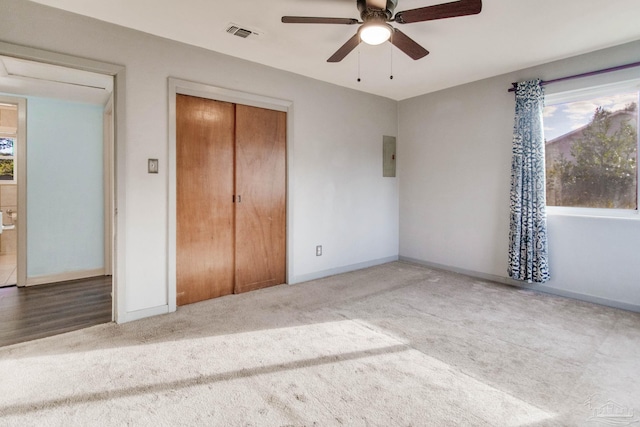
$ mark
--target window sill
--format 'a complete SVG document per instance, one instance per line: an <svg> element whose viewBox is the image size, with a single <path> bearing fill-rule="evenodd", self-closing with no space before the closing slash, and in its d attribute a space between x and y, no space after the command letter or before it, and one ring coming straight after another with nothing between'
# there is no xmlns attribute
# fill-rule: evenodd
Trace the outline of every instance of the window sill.
<svg viewBox="0 0 640 427"><path fill-rule="evenodd" d="M638 210L616 209L586 208L567 207L547 206L547 216L566 216L590 218L624 219L640 220L640 215Z"/></svg>

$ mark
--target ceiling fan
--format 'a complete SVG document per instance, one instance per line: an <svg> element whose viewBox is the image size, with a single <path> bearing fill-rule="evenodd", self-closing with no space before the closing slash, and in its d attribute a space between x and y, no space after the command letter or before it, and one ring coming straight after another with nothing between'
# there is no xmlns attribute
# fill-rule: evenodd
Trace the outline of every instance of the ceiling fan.
<svg viewBox="0 0 640 427"><path fill-rule="evenodd" d="M414 60L420 59L430 53L419 44L399 30L391 26L389 22L400 24L420 22L477 14L482 11L482 0L462 0L403 11L393 14L399 0L356 0L357 5L362 21L352 18L310 17L290 16L282 16L282 23L311 24L339 24L352 25L361 24L356 34L352 37L329 58L326 62L339 62L343 59L363 41L369 44L375 45L383 43L388 40L394 45Z"/></svg>

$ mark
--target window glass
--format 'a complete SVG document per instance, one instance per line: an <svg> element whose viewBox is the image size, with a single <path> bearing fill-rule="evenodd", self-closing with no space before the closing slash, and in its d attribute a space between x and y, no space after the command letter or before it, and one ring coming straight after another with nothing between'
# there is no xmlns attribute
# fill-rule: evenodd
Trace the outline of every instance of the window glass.
<svg viewBox="0 0 640 427"><path fill-rule="evenodd" d="M0 158L0 181L13 181L14 177L14 159L4 159Z"/></svg>
<svg viewBox="0 0 640 427"><path fill-rule="evenodd" d="M14 156L14 154L15 138L7 137L0 137L0 156Z"/></svg>
<svg viewBox="0 0 640 427"><path fill-rule="evenodd" d="M637 210L638 206L638 111L639 91L634 88L587 98L583 96L576 100L565 99L561 102L547 104L544 110L546 181L547 206L554 206Z"/></svg>

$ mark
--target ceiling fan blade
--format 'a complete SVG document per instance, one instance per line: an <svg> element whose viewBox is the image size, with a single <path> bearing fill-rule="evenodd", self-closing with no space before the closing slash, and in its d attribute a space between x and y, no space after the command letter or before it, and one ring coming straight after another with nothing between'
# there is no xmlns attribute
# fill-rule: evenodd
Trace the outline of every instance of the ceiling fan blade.
<svg viewBox="0 0 640 427"><path fill-rule="evenodd" d="M283 16L280 21L284 23L305 24L341 24L352 25L360 23L357 19L349 18L342 18L320 17L311 17L289 16Z"/></svg>
<svg viewBox="0 0 640 427"><path fill-rule="evenodd" d="M357 33L352 37L341 47L326 61L329 62L339 62L343 59L353 50L359 45L360 41L360 37L358 33Z"/></svg>
<svg viewBox="0 0 640 427"><path fill-rule="evenodd" d="M366 0L366 6L372 8L376 9L385 10L386 8L387 1L385 0Z"/></svg>
<svg viewBox="0 0 640 427"><path fill-rule="evenodd" d="M403 11L397 13L394 19L397 23L401 24L419 22L442 19L476 14L480 13L482 9L482 0L460 0L452 2Z"/></svg>
<svg viewBox="0 0 640 427"><path fill-rule="evenodd" d="M398 48L410 57L415 60L419 59L429 54L429 52L415 41L399 30L394 28L394 31L390 40L392 44Z"/></svg>

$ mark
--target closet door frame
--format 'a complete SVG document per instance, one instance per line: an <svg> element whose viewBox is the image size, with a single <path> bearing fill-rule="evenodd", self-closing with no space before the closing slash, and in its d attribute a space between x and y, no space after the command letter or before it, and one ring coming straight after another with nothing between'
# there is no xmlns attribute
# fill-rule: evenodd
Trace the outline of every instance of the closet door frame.
<svg viewBox="0 0 640 427"><path fill-rule="evenodd" d="M286 284L292 276L293 257L292 244L292 213L293 199L291 189L290 176L293 169L292 143L293 105L292 101L243 92L195 82L169 77L168 82L169 127L168 168L168 238L167 271L168 282L167 293L167 301L169 308L169 312L174 312L176 308L176 246L177 217L176 180L177 167L176 162L176 96L180 94L279 111L287 113L286 188Z"/></svg>

